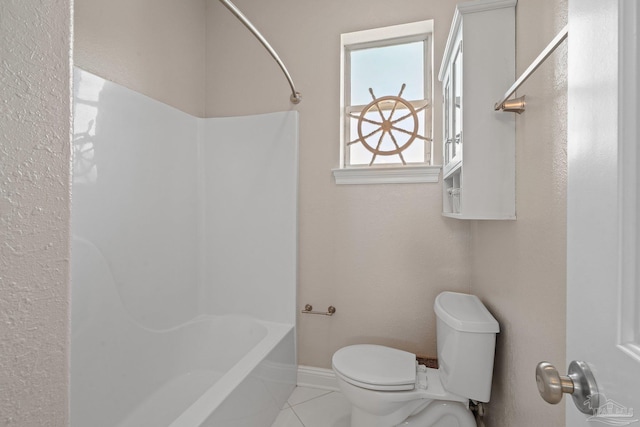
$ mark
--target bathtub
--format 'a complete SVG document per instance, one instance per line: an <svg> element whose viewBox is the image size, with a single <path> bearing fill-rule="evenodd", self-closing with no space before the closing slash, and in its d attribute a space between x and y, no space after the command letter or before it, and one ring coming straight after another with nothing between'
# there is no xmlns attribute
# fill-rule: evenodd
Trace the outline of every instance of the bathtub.
<svg viewBox="0 0 640 427"><path fill-rule="evenodd" d="M85 340L87 345L76 353L73 362L75 378L72 382L72 426L158 427L162 426L181 427L212 426L269 427L286 401L295 384L294 338L292 326L233 316L210 316L201 318L173 330L158 332L132 329L111 340L97 337Z"/></svg>
<svg viewBox="0 0 640 427"><path fill-rule="evenodd" d="M198 118L82 70L74 69L74 157L72 197L71 412L71 427L197 427L270 427L295 384L295 347L297 239L297 175L298 117L296 111L230 118Z"/></svg>
<svg viewBox="0 0 640 427"><path fill-rule="evenodd" d="M228 427L270 427L294 387L296 378L294 325L261 321L243 315L201 316L172 329L152 330L135 320L122 304L105 259L94 245L77 238L73 240L74 251L74 298L81 300L82 304L72 304L71 385L71 427L190 427L205 426Z"/></svg>

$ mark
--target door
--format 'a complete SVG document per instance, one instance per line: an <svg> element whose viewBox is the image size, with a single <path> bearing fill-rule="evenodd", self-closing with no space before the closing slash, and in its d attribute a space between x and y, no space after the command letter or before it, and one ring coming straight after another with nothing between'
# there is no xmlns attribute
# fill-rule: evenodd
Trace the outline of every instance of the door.
<svg viewBox="0 0 640 427"><path fill-rule="evenodd" d="M600 395L599 412L594 415L586 415L578 411L569 397L566 403L567 427L607 425L640 425L640 275L638 271L640 252L640 187L636 171L640 152L637 148L638 96L638 46L637 42L638 0L569 0L568 115L568 172L567 237L568 245L567 268L567 361L578 360L586 362L592 370Z"/></svg>

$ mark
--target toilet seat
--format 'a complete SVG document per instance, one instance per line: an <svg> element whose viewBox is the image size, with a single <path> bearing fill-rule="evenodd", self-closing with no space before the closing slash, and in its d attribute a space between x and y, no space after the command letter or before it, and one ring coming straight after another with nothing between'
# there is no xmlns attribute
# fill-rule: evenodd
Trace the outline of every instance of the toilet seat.
<svg viewBox="0 0 640 427"><path fill-rule="evenodd" d="M363 344L345 347L334 353L332 361L334 371L347 382L362 388L381 391L405 391L414 389L416 381L416 358L415 354L384 346Z"/></svg>

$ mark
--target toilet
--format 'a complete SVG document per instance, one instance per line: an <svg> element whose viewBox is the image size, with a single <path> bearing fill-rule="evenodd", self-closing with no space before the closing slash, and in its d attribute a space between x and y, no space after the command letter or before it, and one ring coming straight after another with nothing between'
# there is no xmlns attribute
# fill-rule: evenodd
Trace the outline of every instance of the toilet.
<svg viewBox="0 0 640 427"><path fill-rule="evenodd" d="M332 359L332 365L340 390L352 405L351 427L476 427L476 422L469 408L469 400L488 402L490 398L496 335L499 331L498 323L477 296L451 292L443 292L437 296L434 306L436 318L438 370L417 364L415 354L386 346L365 344L344 347L335 352Z"/></svg>

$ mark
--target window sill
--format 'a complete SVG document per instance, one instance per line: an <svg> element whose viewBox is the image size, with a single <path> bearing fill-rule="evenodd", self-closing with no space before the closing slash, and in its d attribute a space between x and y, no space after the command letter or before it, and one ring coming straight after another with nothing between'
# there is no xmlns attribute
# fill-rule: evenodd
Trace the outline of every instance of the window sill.
<svg viewBox="0 0 640 427"><path fill-rule="evenodd" d="M387 184L410 183L435 183L439 182L439 178L441 166L402 166L400 167L370 167L352 168L332 169L336 184Z"/></svg>

